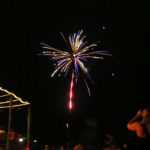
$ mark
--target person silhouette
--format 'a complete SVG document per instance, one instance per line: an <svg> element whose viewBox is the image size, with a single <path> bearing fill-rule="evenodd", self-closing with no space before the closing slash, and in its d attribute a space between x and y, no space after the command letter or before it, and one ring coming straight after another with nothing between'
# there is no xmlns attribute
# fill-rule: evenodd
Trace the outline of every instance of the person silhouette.
<svg viewBox="0 0 150 150"><path fill-rule="evenodd" d="M150 149L150 107L148 107L143 109L138 110L136 114L127 124L127 129L133 131L135 131L137 136L137 137L141 139L141 143L140 147L142 147L139 149L143 150L147 149L146 150Z"/></svg>
<svg viewBox="0 0 150 150"><path fill-rule="evenodd" d="M107 134L104 139L104 141L103 150L121 150L118 146L116 142L116 140L111 134Z"/></svg>
<svg viewBox="0 0 150 150"><path fill-rule="evenodd" d="M91 117L87 119L85 128L81 135L80 140L80 149L87 150L95 150L99 149L99 140L100 140L98 128L98 124L96 120L92 117Z"/></svg>

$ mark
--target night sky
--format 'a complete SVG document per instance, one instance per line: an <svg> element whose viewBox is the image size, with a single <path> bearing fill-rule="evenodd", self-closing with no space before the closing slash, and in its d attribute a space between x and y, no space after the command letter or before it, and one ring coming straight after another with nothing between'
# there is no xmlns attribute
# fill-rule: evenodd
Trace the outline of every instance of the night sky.
<svg viewBox="0 0 150 150"><path fill-rule="evenodd" d="M150 104L150 81L149 77L150 73L149 50L149 33L150 4L141 2L131 3L130 1L96 0L98 1L84 2L70 1L69 3L56 1L53 3L47 0L45 1L33 0L28 3L18 0L13 1L9 0L7 4L6 12L1 13L2 26L0 32L1 39L0 52L0 86L13 92L24 100L28 100L31 104L31 137L39 140L43 144L47 144L55 145L66 142L67 132L65 124L71 118L71 135L76 141L84 129L86 120L90 117L95 118L98 122L101 136L110 133L123 143L128 143L130 137L136 135L126 130L126 124L133 115L135 115L137 110ZM100 41L98 48L100 50L108 50L114 57L107 57L103 60L93 60L89 61L88 66L89 71L94 81L94 86L90 85L91 91L91 97L89 97L82 78L79 78L78 82L75 86L74 91L74 107L71 115L68 114L67 105L68 95L71 76L69 73L66 78L58 77L51 78L51 74L54 69L53 63L47 57L37 55L42 53L42 48L39 42L43 42L57 48L65 49L65 44L59 32L63 32L66 37L71 33L74 33L83 29L89 43ZM16 131L25 133L26 127L26 122L25 118L26 108L14 109L12 126ZM2 111L0 115L3 120L1 124L6 123L7 114Z"/></svg>

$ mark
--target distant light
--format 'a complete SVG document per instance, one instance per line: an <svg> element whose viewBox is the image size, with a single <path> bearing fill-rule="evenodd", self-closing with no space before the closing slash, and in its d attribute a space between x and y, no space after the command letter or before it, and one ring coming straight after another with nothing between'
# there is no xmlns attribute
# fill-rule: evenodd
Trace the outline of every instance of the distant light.
<svg viewBox="0 0 150 150"><path fill-rule="evenodd" d="M0 130L0 134L2 134L6 133L5 130Z"/></svg>
<svg viewBox="0 0 150 150"><path fill-rule="evenodd" d="M35 140L33 140L34 143L38 143L37 142L36 138Z"/></svg>
<svg viewBox="0 0 150 150"><path fill-rule="evenodd" d="M23 142L23 138L19 138L19 142Z"/></svg>
<svg viewBox="0 0 150 150"><path fill-rule="evenodd" d="M48 147L50 146L46 145L45 146L45 150L48 150Z"/></svg>
<svg viewBox="0 0 150 150"><path fill-rule="evenodd" d="M106 28L106 26L102 26L102 29L105 30Z"/></svg>
<svg viewBox="0 0 150 150"><path fill-rule="evenodd" d="M112 76L115 76L115 73L112 73Z"/></svg>
<svg viewBox="0 0 150 150"><path fill-rule="evenodd" d="M123 146L126 150L127 147L127 144L123 144Z"/></svg>

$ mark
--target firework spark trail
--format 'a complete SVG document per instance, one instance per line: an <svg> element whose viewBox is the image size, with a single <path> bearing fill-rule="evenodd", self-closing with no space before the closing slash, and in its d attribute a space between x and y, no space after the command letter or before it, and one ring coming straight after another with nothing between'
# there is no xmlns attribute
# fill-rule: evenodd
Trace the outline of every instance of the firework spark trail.
<svg viewBox="0 0 150 150"><path fill-rule="evenodd" d="M73 106L72 105L73 92L74 78L74 70L72 73L72 78L70 86L69 100L69 107L70 113Z"/></svg>

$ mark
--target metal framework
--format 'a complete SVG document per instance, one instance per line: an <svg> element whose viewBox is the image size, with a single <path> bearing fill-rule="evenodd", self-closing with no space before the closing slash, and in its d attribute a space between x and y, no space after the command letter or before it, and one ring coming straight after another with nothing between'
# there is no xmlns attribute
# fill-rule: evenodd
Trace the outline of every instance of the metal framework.
<svg viewBox="0 0 150 150"><path fill-rule="evenodd" d="M0 89L0 109L4 108L8 108L13 107L11 108L16 107L18 107L30 105L30 103L26 101L24 101L19 97L14 94L14 93L7 91L9 90L3 89L1 86ZM10 100L11 98L11 103L12 103L10 107Z"/></svg>
<svg viewBox="0 0 150 150"><path fill-rule="evenodd" d="M24 101L19 97L14 94L15 93L10 92L7 90L1 87L0 88L0 109L9 109L8 120L8 130L7 137L6 146L6 150L10 150L9 143L10 134L11 126L11 120L12 112L12 108L26 106L30 106L30 103L26 101ZM28 107L28 111L27 126L27 143L26 150L29 150L29 146L30 132L30 107Z"/></svg>

